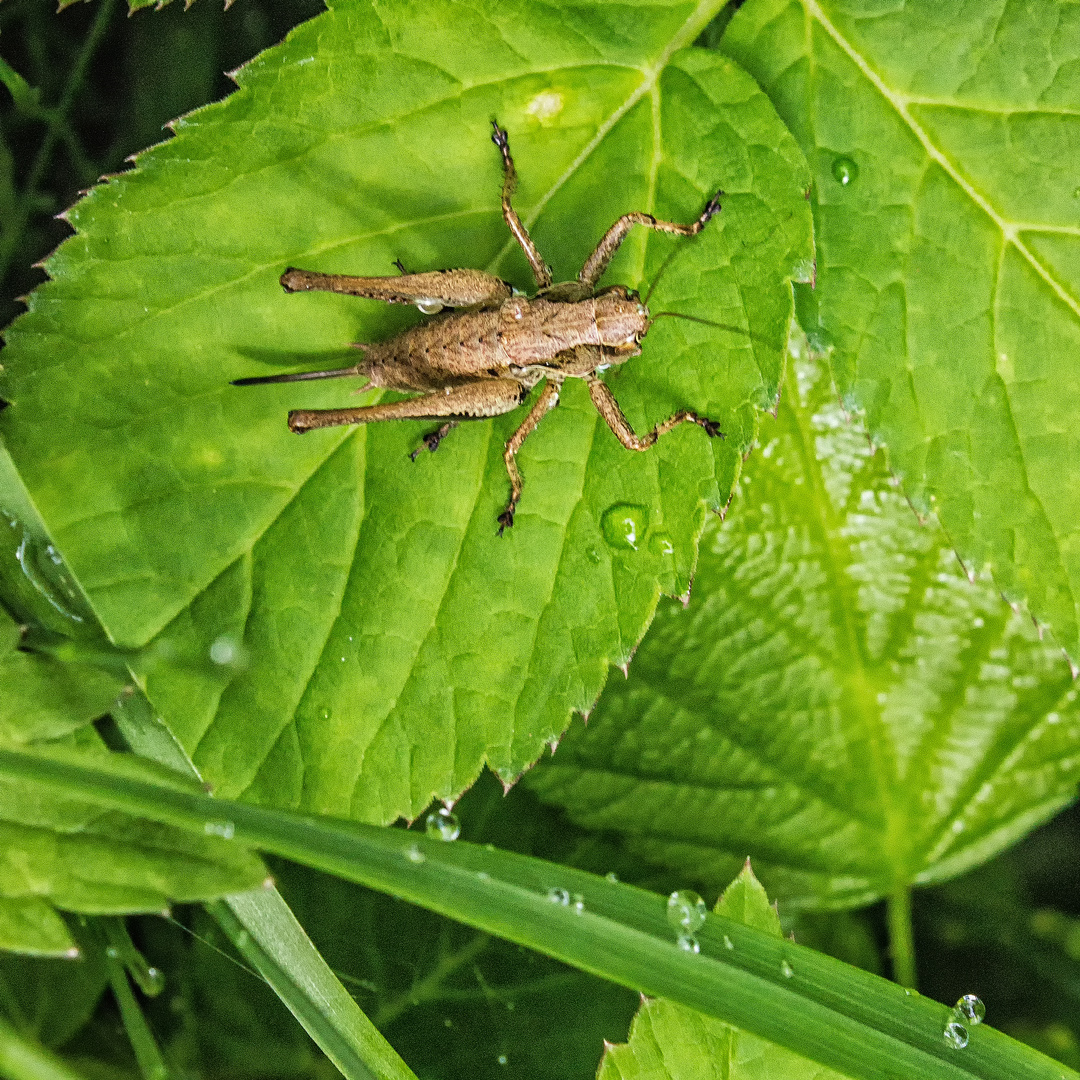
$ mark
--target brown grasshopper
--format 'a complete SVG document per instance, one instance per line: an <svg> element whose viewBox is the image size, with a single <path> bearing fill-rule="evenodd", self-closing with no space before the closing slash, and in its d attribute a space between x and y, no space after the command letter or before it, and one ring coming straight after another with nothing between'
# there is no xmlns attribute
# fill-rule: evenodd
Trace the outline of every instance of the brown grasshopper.
<svg viewBox="0 0 1080 1080"><path fill-rule="evenodd" d="M412 399L351 408L290 411L287 424L296 434L323 427L401 419L444 421L411 455L414 461L424 445L432 452L458 421L498 416L517 408L542 380L545 386L526 417L505 445L504 460L511 486L510 500L498 519L500 536L513 522L523 483L514 458L527 437L557 402L565 378L582 378L601 417L626 448L642 452L683 421L700 425L710 437L723 436L715 422L682 409L641 437L636 434L597 371L641 354L640 342L651 325L649 311L636 292L617 285L596 291L595 286L626 235L636 225L683 236L695 236L720 209L721 191L709 200L698 219L689 225L666 222L642 212L626 213L608 229L574 281L552 284L552 274L511 203L517 180L506 133L494 120L492 138L503 158L502 210L505 221L529 262L539 290L533 298L517 294L507 282L480 270L461 269L408 274L398 261L399 277L357 277L287 268L280 280L286 292L322 290L416 306L427 315L452 307L463 310L440 314L384 342L358 345L365 355L356 365L341 369L239 379L234 386L363 375L369 380L357 392L376 387L421 393Z"/></svg>

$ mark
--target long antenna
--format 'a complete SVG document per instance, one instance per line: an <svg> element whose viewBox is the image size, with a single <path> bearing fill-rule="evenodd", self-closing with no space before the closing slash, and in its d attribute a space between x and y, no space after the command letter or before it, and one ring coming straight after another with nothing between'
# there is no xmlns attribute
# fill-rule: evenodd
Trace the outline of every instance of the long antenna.
<svg viewBox="0 0 1080 1080"><path fill-rule="evenodd" d="M727 324L684 313L672 312L659 312L652 316L649 321L650 327L659 317L671 317L683 319L738 334L756 342L764 344L781 350L785 347L760 337L743 327L731 324Z"/></svg>
<svg viewBox="0 0 1080 1080"><path fill-rule="evenodd" d="M231 384L237 386L246 386L263 384L292 382L323 379L339 377L358 376L364 374L354 366L345 368L320 371L304 372L255 377L251 377L233 380Z"/></svg>

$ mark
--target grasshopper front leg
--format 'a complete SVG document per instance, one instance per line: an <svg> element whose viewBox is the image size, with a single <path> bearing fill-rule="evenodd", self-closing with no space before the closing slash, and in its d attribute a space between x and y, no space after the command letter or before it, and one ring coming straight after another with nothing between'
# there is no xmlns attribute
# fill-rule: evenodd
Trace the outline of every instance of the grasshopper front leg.
<svg viewBox="0 0 1080 1080"><path fill-rule="evenodd" d="M593 288L604 272L620 245L633 226L640 225L656 230L684 236L693 236L700 232L708 221L721 209L720 198L724 193L720 190L709 201L697 220L687 225L660 220L648 213L634 212L623 215L612 225L584 264L578 276L578 281L587 288Z"/></svg>
<svg viewBox="0 0 1080 1080"><path fill-rule="evenodd" d="M493 275L474 269L442 270L382 277L359 277L336 274L325 274L288 267L279 280L286 292L326 291L396 303L414 304L428 315L444 307L497 307L512 295L511 286Z"/></svg>
<svg viewBox="0 0 1080 1080"><path fill-rule="evenodd" d="M511 199L517 184L517 173L509 149L507 132L499 127L497 121L492 120L493 133L492 140L500 151L503 159L504 179L502 194L502 209L505 222L520 246L529 262L538 287L542 290L548 288L552 283L552 272L537 249L524 224L512 206Z"/></svg>
<svg viewBox="0 0 1080 1080"><path fill-rule="evenodd" d="M689 410L681 410L659 424L644 436L637 436L611 391L597 376L587 376L586 380L591 398L600 415L625 448L636 451L642 451L654 445L659 438L683 422L692 422L702 427L710 437L724 437L717 424Z"/></svg>

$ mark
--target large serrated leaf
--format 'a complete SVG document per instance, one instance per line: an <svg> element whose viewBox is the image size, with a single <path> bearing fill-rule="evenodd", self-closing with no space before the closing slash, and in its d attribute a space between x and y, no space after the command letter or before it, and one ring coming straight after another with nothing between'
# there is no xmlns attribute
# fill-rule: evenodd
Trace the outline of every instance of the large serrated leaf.
<svg viewBox="0 0 1080 1080"><path fill-rule="evenodd" d="M597 1080L745 1080L765 1076L772 1080L839 1080L841 1074L758 1037L664 999L644 999L638 1011L627 1044L608 1047L597 1074ZM781 937L780 921L748 864L717 901L716 913Z"/></svg>
<svg viewBox="0 0 1080 1080"><path fill-rule="evenodd" d="M622 832L638 853L716 889L748 853L771 890L791 902L814 906L864 903L915 884L944 879L985 859L1072 800L1080 773L1080 709L1068 664L1054 643L1041 641L1029 618L1009 610L988 578L969 582L941 528L919 525L861 426L845 418L820 367L806 364L782 401L777 420L762 424L763 446L746 467L733 511L723 525L707 532L689 606L663 604L626 680L611 683L586 727L571 729L553 758L534 769L527 781L546 800L564 805L581 824Z"/></svg>
<svg viewBox="0 0 1080 1080"><path fill-rule="evenodd" d="M872 437L887 444L891 462L917 508L935 509L967 567L990 570L1008 599L1024 604L1075 658L1080 659L1077 606L1080 589L1080 493L1073 479L1080 469L1080 449L1073 434L1080 395L1075 357L1080 340L1080 189L1074 164L1080 152L1080 18L1074 6L1045 0L1021 4L945 5L929 0L900 4L841 0L750 0L729 25L722 47L755 74L799 139L815 175L819 320L836 346L835 373L849 401L865 409Z"/></svg>
<svg viewBox="0 0 1080 1080"><path fill-rule="evenodd" d="M2 434L56 544L115 642L147 651L135 665L150 698L217 791L385 822L461 792L487 760L509 781L599 693L609 665L629 657L661 594L686 590L706 509L725 499L756 429L756 408L774 402L782 376L792 277L808 277L811 253L806 169L796 145L754 83L728 59L689 46L720 1L634 6L631 33L624 4L372 3L347 0L242 70L234 97L179 121L175 139L140 156L135 170L99 187L69 213L77 232L47 264L51 278L7 335ZM292 436L284 426L287 408L347 402L340 384L234 389L228 380L293 367L348 363L349 342L386 338L410 321L410 313L332 295L283 296L276 280L286 265L381 275L400 257L409 268L486 266L528 287L527 268L500 221L500 159L488 140L492 115L508 128L521 179L517 204L558 278L572 277L606 226L631 208L691 221L717 186L727 191L723 212L691 243L640 231L621 250L610 276L631 286L651 281L674 254L650 306L715 319L729 330L664 319L648 334L645 355L610 377L613 389L639 431L684 406L720 420L726 443L680 428L645 455L627 453L597 418L581 385L569 389L520 456L527 488L513 532L499 540L494 520L508 493L501 447L520 416L462 426L436 455L407 461L425 427L401 423ZM632 505L643 541L636 548L604 541L604 512Z"/></svg>

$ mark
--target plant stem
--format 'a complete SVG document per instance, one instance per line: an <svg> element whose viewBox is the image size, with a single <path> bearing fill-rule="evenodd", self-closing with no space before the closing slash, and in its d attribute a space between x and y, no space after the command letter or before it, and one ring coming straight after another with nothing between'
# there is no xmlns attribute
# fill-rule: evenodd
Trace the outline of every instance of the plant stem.
<svg viewBox="0 0 1080 1080"><path fill-rule="evenodd" d="M887 919L889 939L889 945L894 981L907 988L916 989L917 977L912 924L910 887L904 886L896 889L889 897L887 903Z"/></svg>
<svg viewBox="0 0 1080 1080"><path fill-rule="evenodd" d="M140 1073L145 1080L166 1080L169 1072L156 1041L130 985L127 973L120 958L112 955L113 949L106 953L109 981L120 1012L123 1024L137 1061Z"/></svg>

